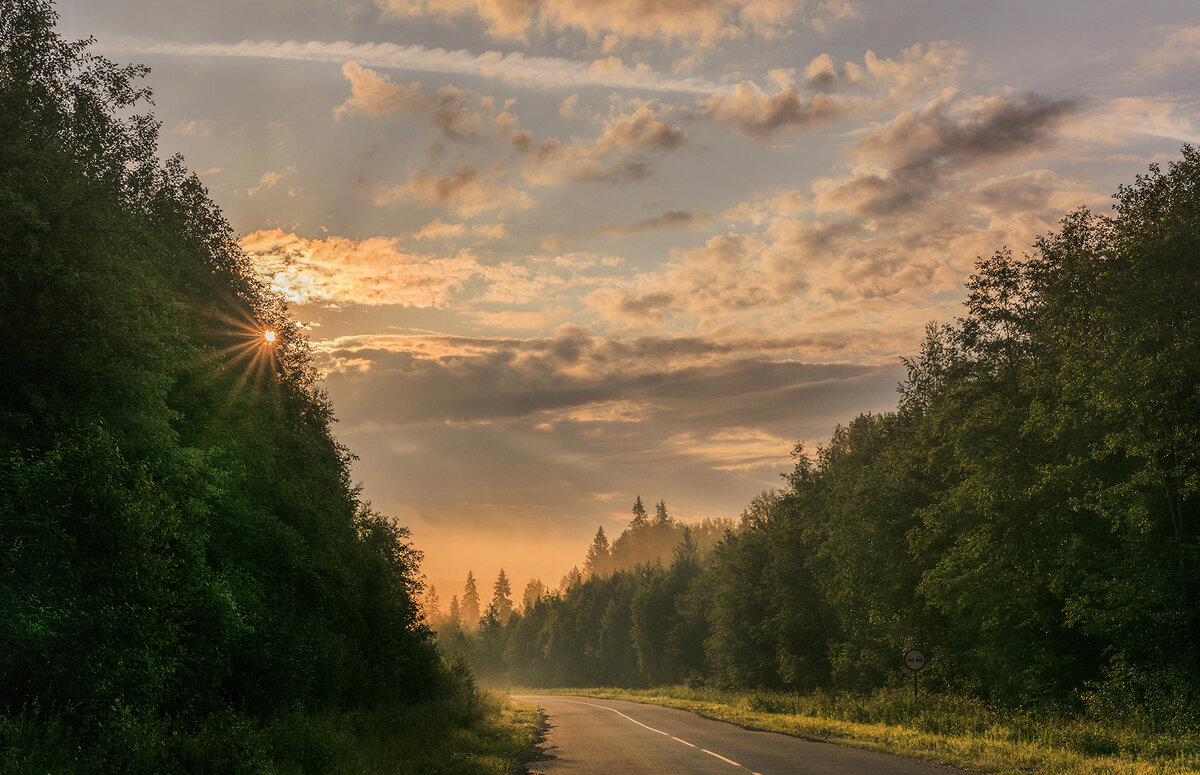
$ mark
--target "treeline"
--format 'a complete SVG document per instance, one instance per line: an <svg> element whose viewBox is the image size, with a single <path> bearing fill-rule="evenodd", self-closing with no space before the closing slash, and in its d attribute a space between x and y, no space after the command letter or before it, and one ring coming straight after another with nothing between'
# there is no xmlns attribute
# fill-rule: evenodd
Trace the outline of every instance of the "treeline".
<svg viewBox="0 0 1200 775"><path fill-rule="evenodd" d="M1197 520L1200 441L1200 152L1185 145L1180 160L1120 188L1111 217L1078 209L1020 259L1005 250L980 260L968 284L965 315L949 324L931 324L920 353L909 359L896 411L858 416L812 454L798 446L784 494L759 499L706 559L685 538L670 561L583 579L477 636L475 663L497 677L529 685L650 685L678 682L801 690L826 686L859 691L905 679L899 655L917 645L929 655L926 683L1002 703L1080 703L1113 717L1147 711L1184 717L1197 708L1200 647L1200 549Z"/></svg>
<svg viewBox="0 0 1200 775"><path fill-rule="evenodd" d="M324 756L317 728L271 732L271 719L329 711L395 708L471 690L469 674L445 667L419 614L419 554L409 545L407 532L360 500L349 478L350 453L331 436L331 407L309 362L307 345L280 298L257 280L221 213L177 157L162 164L156 152L157 122L138 107L148 100L143 67L120 67L55 34L52 6L42 0L0 0L0 552L0 767L44 771L253 771Z"/></svg>

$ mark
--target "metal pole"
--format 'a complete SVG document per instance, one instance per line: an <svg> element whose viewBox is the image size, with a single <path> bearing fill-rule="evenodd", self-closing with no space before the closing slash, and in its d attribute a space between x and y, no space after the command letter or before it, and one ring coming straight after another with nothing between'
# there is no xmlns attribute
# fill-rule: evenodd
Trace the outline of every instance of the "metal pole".
<svg viewBox="0 0 1200 775"><path fill-rule="evenodd" d="M914 704L918 703L917 702L918 694L918 679L919 673L914 671L913 675L914 679Z"/></svg>

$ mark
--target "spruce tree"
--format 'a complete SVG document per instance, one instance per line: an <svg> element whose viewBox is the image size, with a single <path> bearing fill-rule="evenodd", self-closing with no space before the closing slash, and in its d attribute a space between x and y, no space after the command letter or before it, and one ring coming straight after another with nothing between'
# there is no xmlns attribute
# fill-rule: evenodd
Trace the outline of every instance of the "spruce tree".
<svg viewBox="0 0 1200 775"><path fill-rule="evenodd" d="M474 576L472 571L468 571L460 608L464 629L471 630L477 628L480 617L479 597Z"/></svg>
<svg viewBox="0 0 1200 775"><path fill-rule="evenodd" d="M630 524L630 528L634 529L647 526L648 524L647 513L639 493L636 497L632 510L633 518Z"/></svg>
<svg viewBox="0 0 1200 775"><path fill-rule="evenodd" d="M492 605L501 623L506 623L513 613L513 602L511 598L511 589L510 582L504 570L500 569L496 582L494 583Z"/></svg>
<svg viewBox="0 0 1200 775"><path fill-rule="evenodd" d="M611 551L609 541L601 525L597 531L592 544L589 548L586 557L584 570L586 575L591 576L605 575L609 570L611 565Z"/></svg>

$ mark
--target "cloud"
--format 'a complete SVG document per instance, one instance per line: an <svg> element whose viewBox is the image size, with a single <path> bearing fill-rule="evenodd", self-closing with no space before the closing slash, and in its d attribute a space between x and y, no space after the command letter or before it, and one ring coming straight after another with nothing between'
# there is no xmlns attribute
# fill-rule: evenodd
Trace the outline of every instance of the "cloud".
<svg viewBox="0 0 1200 775"><path fill-rule="evenodd" d="M925 44L915 44L903 50L897 58L880 58L871 49L865 53L862 64L847 61L840 71L835 72L819 57L808 66L813 69L812 74L823 87L861 87L880 91L887 101L894 103L932 92L939 92L956 82L959 73L968 63L968 50L960 44L947 41L938 41ZM806 69L806 78L811 74Z"/></svg>
<svg viewBox="0 0 1200 775"><path fill-rule="evenodd" d="M402 201L409 201L446 208L461 217L470 217L482 212L497 210L501 211L526 210L535 206L534 200L526 193L499 182L500 174L495 171L485 171L462 162L453 172L441 175L424 170L414 170L405 184L389 186L361 179L357 185L359 194L380 207Z"/></svg>
<svg viewBox="0 0 1200 775"><path fill-rule="evenodd" d="M796 72L794 68L769 70L767 78L774 88L769 92L753 81L742 82L729 91L718 92L697 101L698 112L714 122L735 127L762 143L771 140L781 133L817 127L848 117L867 117L876 115L912 98L948 90L967 61L967 52L961 45L945 42L911 46L894 59L881 59L872 51L867 50L862 63L846 62L839 68L827 53L812 59L802 72L804 92L795 86Z"/></svg>
<svg viewBox="0 0 1200 775"><path fill-rule="evenodd" d="M579 93L573 93L567 97L561 102L557 113L564 119L569 120L589 120L594 116L589 108L580 109L578 106L579 98Z"/></svg>
<svg viewBox="0 0 1200 775"><path fill-rule="evenodd" d="M530 31L542 28L556 32L573 30L583 32L591 38L686 40L708 46L719 40L753 36L772 37L783 35L806 3L789 0L677 0L667 3L650 0L594 0L585 3L574 0L541 0L537 2L515 2L511 0L375 0L386 13L396 16L433 16L447 19L465 15L474 16L485 24L490 35L508 39L526 39ZM817 18L827 20L846 14L827 0L818 9Z"/></svg>
<svg viewBox="0 0 1200 775"><path fill-rule="evenodd" d="M778 262L766 252L767 244L753 235L730 233L711 237L702 247L673 251L671 260L661 272L641 275L626 282L625 287L601 287L585 297L589 305L614 323L636 326L665 323L669 312L692 318L723 319L791 303L806 286L806 280L796 267Z"/></svg>
<svg viewBox="0 0 1200 775"><path fill-rule="evenodd" d="M595 232L623 237L642 232L678 228L701 227L706 226L711 218L706 214L694 214L690 212L677 210L671 210L656 216L627 224L612 224L600 227Z"/></svg>
<svg viewBox="0 0 1200 775"><path fill-rule="evenodd" d="M540 88L596 87L705 94L722 91L724 87L698 78L670 78L645 67L609 72L591 70L590 63L555 57L528 56L520 52L487 51L482 53L386 43L353 43L346 41L242 41L238 43L193 43L113 36L105 38L106 49L114 52L159 56L196 56L276 59L343 64L352 60L364 66L422 72L464 75L500 80L516 85Z"/></svg>
<svg viewBox="0 0 1200 775"><path fill-rule="evenodd" d="M727 401L747 405L799 386L862 376L877 368L861 365L820 365L786 359L770 360L772 353L779 357L809 344L809 340L765 337L719 340L696 337L646 337L618 339L593 336L588 330L567 326L552 337L524 339L497 337L470 337L422 334L346 337L313 343L317 361L333 381L350 379L374 391L392 395L394 404L375 420L397 423L496 420L539 417L550 422L600 422L605 411L613 414L613 422L625 423L632 412L643 418L696 411L693 401ZM781 408L778 404L775 410L747 409L744 423L755 422ZM728 405L707 407L725 423L732 412ZM372 364L371 369L345 368L343 363L366 360Z"/></svg>
<svg viewBox="0 0 1200 775"><path fill-rule="evenodd" d="M858 172L848 177L814 182L815 200L819 210L845 212L865 217L899 215L920 205L944 186L947 179L977 167L1048 151L1056 140L1056 131L1078 108L1072 100L1054 99L1031 93L1016 98L994 97L951 103L937 99L919 111L904 111L888 124L860 138L853 150Z"/></svg>
<svg viewBox="0 0 1200 775"><path fill-rule="evenodd" d="M448 240L465 238L479 240L493 240L502 239L509 236L506 225L502 223L490 224L479 224L445 223L439 218L435 218L413 235L415 240Z"/></svg>
<svg viewBox="0 0 1200 775"><path fill-rule="evenodd" d="M1150 48L1142 57L1139 70L1142 75L1157 76L1195 63L1200 62L1200 26L1165 27L1166 34L1159 44Z"/></svg>
<svg viewBox="0 0 1200 775"><path fill-rule="evenodd" d="M468 92L453 86L443 86L433 93L421 92L419 83L395 84L386 75L382 75L353 61L349 61L343 67L343 73L351 83L352 96L333 110L334 116L340 118L352 112L367 113L378 117L401 110L411 112L432 108L433 123L445 136L458 139L476 136L482 127L482 117L470 108L468 100L472 95Z"/></svg>
<svg viewBox="0 0 1200 775"><path fill-rule="evenodd" d="M732 94L716 94L699 103L700 113L715 122L735 126L757 140L766 141L782 131L791 130L832 122L840 116L844 109L836 99L823 93L816 93L805 99L798 90L789 86L781 86L773 93L765 92L753 82L737 84Z"/></svg>
<svg viewBox="0 0 1200 775"><path fill-rule="evenodd" d="M784 438L757 428L735 427L725 428L706 434L687 432L673 436L665 442L681 454L698 458L710 463L715 470L730 471L746 471L758 468L778 468L781 460L794 448L796 440Z"/></svg>
<svg viewBox="0 0 1200 775"><path fill-rule="evenodd" d="M629 113L615 113L606 120L602 134L592 141L575 138L567 144L552 136L536 143L531 132L519 128L512 114L501 114L500 121L501 130L506 132L513 147L524 160L522 170L527 181L534 185L552 185L575 181L629 182L649 176L651 170L643 155L652 151L662 152L677 150L688 143L687 133L681 128L665 122L652 104L642 104Z"/></svg>
<svg viewBox="0 0 1200 775"><path fill-rule="evenodd" d="M312 240L277 229L254 231L244 237L240 244L263 279L294 303L385 305L432 308L446 308L462 284L485 271L468 252L447 258L434 258L409 254L399 249L398 240L380 237L357 242L340 237Z"/></svg>
<svg viewBox="0 0 1200 775"><path fill-rule="evenodd" d="M216 122L210 119L200 119L196 120L180 121L174 128L175 133L186 136L191 136L206 137L210 135L215 127Z"/></svg>
<svg viewBox="0 0 1200 775"><path fill-rule="evenodd" d="M279 173L269 170L265 171L256 185L246 189L245 194L248 197L252 197L264 190L268 190L274 186L282 177Z"/></svg>
<svg viewBox="0 0 1200 775"><path fill-rule="evenodd" d="M1136 135L1159 137L1181 142L1194 143L1200 140L1200 106L1194 97L1168 96L1156 97L1120 97L1093 103L1065 129L1075 139L1103 145L1123 144Z"/></svg>

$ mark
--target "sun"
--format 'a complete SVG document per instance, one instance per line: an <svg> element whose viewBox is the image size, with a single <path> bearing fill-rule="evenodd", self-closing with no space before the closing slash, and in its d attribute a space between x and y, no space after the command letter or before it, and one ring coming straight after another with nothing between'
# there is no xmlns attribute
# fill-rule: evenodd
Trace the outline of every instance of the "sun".
<svg viewBox="0 0 1200 775"><path fill-rule="evenodd" d="M276 333L270 330L266 330L263 335L265 340L269 343L273 343L276 339Z"/></svg>

